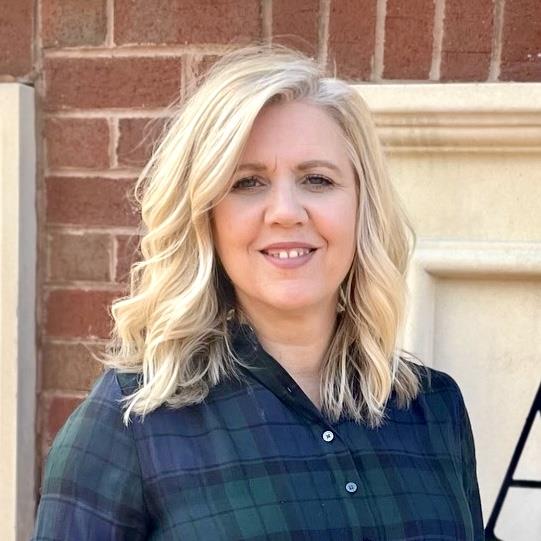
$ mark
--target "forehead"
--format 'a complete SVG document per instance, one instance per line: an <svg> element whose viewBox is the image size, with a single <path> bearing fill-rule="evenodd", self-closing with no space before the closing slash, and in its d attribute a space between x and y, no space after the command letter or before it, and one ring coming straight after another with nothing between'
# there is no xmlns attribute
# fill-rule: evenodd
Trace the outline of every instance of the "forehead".
<svg viewBox="0 0 541 541"><path fill-rule="evenodd" d="M336 120L322 107L302 101L269 104L261 110L254 123L242 156L244 160L270 160L274 161L275 157L284 160L300 160L325 159L337 161L343 167L348 161L348 157L343 132Z"/></svg>

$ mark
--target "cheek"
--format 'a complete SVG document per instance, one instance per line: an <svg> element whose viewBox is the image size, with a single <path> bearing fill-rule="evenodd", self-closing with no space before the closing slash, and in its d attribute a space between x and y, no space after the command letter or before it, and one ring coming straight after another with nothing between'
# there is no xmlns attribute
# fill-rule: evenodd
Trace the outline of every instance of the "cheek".
<svg viewBox="0 0 541 541"><path fill-rule="evenodd" d="M214 208L213 216L216 229L225 236L240 238L247 238L255 233L261 212L261 205L255 198L226 197L221 203Z"/></svg>
<svg viewBox="0 0 541 541"><path fill-rule="evenodd" d="M356 249L356 241L355 226L354 223L348 227L343 227L339 239L339 248L340 252L338 257L340 261L340 265L345 272L347 272L352 264Z"/></svg>
<svg viewBox="0 0 541 541"><path fill-rule="evenodd" d="M335 280L341 281L345 278L350 269L354 259L356 251L356 209L351 209L349 205L345 205L329 224L327 222L327 240L329 243L329 259L327 260L328 270Z"/></svg>
<svg viewBox="0 0 541 541"><path fill-rule="evenodd" d="M351 200L340 205L336 205L334 211L323 216L321 220L322 225L321 228L323 234L336 249L340 250L342 257L351 256L352 252L355 248L356 226L356 207L351 204Z"/></svg>
<svg viewBox="0 0 541 541"><path fill-rule="evenodd" d="M212 234L216 253L224 268L229 275L227 266L228 268L227 253L231 250L227 249L231 241L228 236L229 226L229 214L226 208L222 202L221 204L214 208L212 212Z"/></svg>
<svg viewBox="0 0 541 541"><path fill-rule="evenodd" d="M227 199L226 199L213 209L213 222L215 238L218 239L220 244L225 245L230 244L231 240L236 238L236 228L238 227L237 212L234 205Z"/></svg>
<svg viewBox="0 0 541 541"><path fill-rule="evenodd" d="M253 241L254 231L253 222L243 206L233 204L229 201L225 200L220 203L213 211L213 236L216 250L225 268L230 267L236 263L243 253L246 253Z"/></svg>

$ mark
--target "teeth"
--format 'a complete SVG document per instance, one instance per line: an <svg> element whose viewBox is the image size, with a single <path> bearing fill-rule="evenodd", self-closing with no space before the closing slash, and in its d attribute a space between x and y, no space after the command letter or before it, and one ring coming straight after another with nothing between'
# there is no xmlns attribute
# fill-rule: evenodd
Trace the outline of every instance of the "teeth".
<svg viewBox="0 0 541 541"><path fill-rule="evenodd" d="M266 253L271 256L276 258L283 259L295 258L303 256L309 253L311 251L308 249L293 249L288 251L283 250L279 251L267 251Z"/></svg>

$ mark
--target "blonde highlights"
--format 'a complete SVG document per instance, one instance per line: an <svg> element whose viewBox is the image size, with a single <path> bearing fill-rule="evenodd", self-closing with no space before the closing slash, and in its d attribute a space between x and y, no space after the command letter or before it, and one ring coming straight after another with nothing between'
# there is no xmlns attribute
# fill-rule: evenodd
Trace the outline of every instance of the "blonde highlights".
<svg viewBox="0 0 541 541"><path fill-rule="evenodd" d="M232 51L220 59L210 70L204 80L173 116L161 141L137 181L135 191L145 229L140 248L143 258L130 268L130 294L113 302L111 310L115 325L108 350L100 362L119 371L141 373L142 385L126 398L125 423L132 412L143 416L160 406L180 407L202 402L211 388L227 377L240 377L236 367L243 361L235 357L229 342L227 320L235 306L234 294L214 251L209 211L226 193L257 114L270 103L303 99L326 110L341 127L358 182L357 248L354 262L340 289L342 310L321 371L321 400L323 412L333 421L344 415L373 427L382 424L386 402L394 389L399 407L407 406L420 390L418 367L397 350L398 335L402 326L406 300L405 273L416 238L389 179L384 157L371 116L359 93L339 79L326 77L317 63L298 52L284 47L252 46Z"/></svg>

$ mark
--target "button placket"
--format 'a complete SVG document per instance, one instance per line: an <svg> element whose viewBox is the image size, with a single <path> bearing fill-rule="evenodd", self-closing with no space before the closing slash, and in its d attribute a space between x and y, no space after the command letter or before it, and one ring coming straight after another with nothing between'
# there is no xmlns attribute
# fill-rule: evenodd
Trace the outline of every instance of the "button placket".
<svg viewBox="0 0 541 541"><path fill-rule="evenodd" d="M349 476L346 472L342 481L342 491L345 487L346 492L353 495L358 491L360 484L360 480L358 477L358 472L351 470ZM338 446L333 449L336 452L341 451L343 447L351 454L347 446L342 441L338 433L330 429L331 427L327 424L327 428L320 433L321 437L324 442L329 443L335 440ZM352 462L354 466L353 458L351 458ZM353 476L355 481L351 480Z"/></svg>

